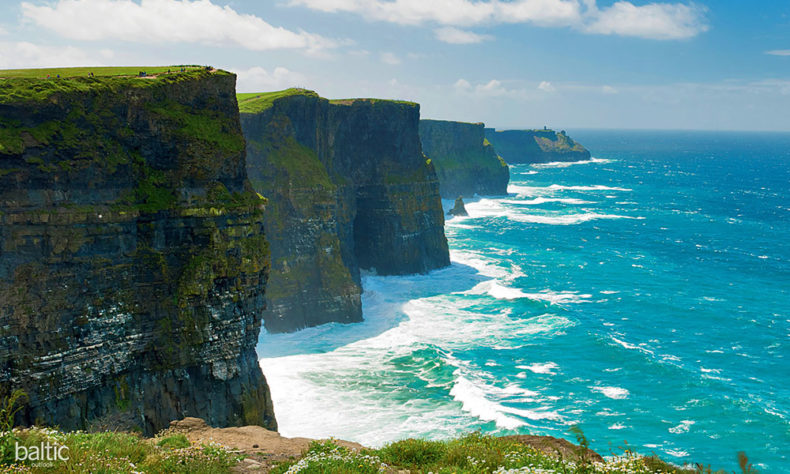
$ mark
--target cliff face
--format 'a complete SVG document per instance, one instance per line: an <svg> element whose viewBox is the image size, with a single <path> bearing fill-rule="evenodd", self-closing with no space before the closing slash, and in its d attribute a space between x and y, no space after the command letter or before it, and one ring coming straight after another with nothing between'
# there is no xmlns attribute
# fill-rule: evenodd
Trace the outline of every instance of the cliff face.
<svg viewBox="0 0 790 474"><path fill-rule="evenodd" d="M484 125L480 123L469 123L431 120L420 120L420 136L424 153L430 158L435 167L440 184L440 191L443 198L453 199L459 196L488 195L497 195L506 194L509 177L509 169L505 161L501 159L484 135Z"/></svg>
<svg viewBox="0 0 790 474"><path fill-rule="evenodd" d="M137 427L150 434L185 416L198 416L220 426L252 423L276 429L269 391L255 353L269 265L268 246L264 236L262 203L246 181L245 152L235 97L235 76L222 72L195 71L158 78L91 78L44 81L16 80L0 82L0 296L0 390L25 389L30 402L19 416L21 422L57 424L64 429L83 429L93 425Z"/></svg>
<svg viewBox="0 0 790 474"><path fill-rule="evenodd" d="M590 159L590 154L588 150L568 136L562 131L558 133L552 130L512 130L496 131L488 127L485 131L485 136L493 145L501 156L510 164L521 163L535 163L559 161L581 161Z"/></svg>
<svg viewBox="0 0 790 474"><path fill-rule="evenodd" d="M264 325L271 332L291 331L328 322L354 322L362 320L361 305L360 269L374 269L380 274L400 274L426 272L449 264L448 246L443 231L444 222L435 172L422 155L418 134L419 109L416 104L369 100L328 101L309 91L293 90L250 97L250 103L242 102L242 125L248 144L248 171L255 190L268 199L266 223L271 243L273 266L268 288L269 308L264 315Z"/></svg>

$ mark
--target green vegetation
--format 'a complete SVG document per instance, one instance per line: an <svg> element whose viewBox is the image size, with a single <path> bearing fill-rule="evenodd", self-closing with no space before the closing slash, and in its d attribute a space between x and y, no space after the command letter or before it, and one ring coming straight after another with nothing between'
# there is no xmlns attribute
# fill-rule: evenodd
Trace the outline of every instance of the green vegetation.
<svg viewBox="0 0 790 474"><path fill-rule="evenodd" d="M371 105L384 104L397 104L406 105L412 107L416 107L420 105L414 102L401 100L380 99L376 98L348 98L346 99L338 99L330 100L330 103L336 105L351 105L358 102L370 103Z"/></svg>
<svg viewBox="0 0 790 474"><path fill-rule="evenodd" d="M67 78L86 77L92 74L96 77L137 76L142 70L148 75L155 75L165 73L178 73L183 67L188 70L203 69L203 66L193 65L175 65L171 66L157 66L153 67L149 66L113 67L83 67L61 68L21 69L12 69L0 70L0 79L17 78L31 78L36 79L57 78L58 74L63 79Z"/></svg>
<svg viewBox="0 0 790 474"><path fill-rule="evenodd" d="M10 70L0 71L0 103L23 103L44 101L58 94L83 93L93 91L105 94L113 94L125 90L179 82L213 74L226 75L231 73L220 70L210 70L204 67L192 67L183 72L179 72L180 66L171 66L174 72L144 77L139 77L136 72L146 70L146 67L120 68L107 68L107 72L103 75L96 73L94 77L88 77L88 71L95 68L70 68L59 70L66 72L58 73L47 80L46 75L40 77L38 71L48 70ZM67 75L70 71L79 72L76 76ZM118 74L111 74L114 69ZM61 74L61 78L57 78L57 74Z"/></svg>
<svg viewBox="0 0 790 474"><path fill-rule="evenodd" d="M166 431L151 439L145 439L136 434L115 432L101 432L95 433L77 432L65 433L45 428L15 429L14 431L20 446L31 447L39 447L47 442L52 446L65 446L63 453L68 456L69 460L48 462L28 461L14 464L8 460L0 465L0 472L36 472L121 473L172 473L217 474L231 472L231 468L244 458L217 444L192 445L183 434L171 434Z"/></svg>
<svg viewBox="0 0 790 474"><path fill-rule="evenodd" d="M287 97L300 95L319 98L319 95L313 91L299 88L290 88L285 90L265 93L237 93L237 97L240 113L259 113L271 107L276 100Z"/></svg>
<svg viewBox="0 0 790 474"><path fill-rule="evenodd" d="M0 464L5 464L13 461L14 452L14 446L19 440L13 430L15 416L24 406L23 402L27 397L26 393L21 390L16 390L0 402Z"/></svg>
<svg viewBox="0 0 790 474"><path fill-rule="evenodd" d="M243 152L245 144L244 138L233 121L233 117L218 111L207 109L196 109L170 100L160 101L153 105L146 107L149 111L171 123L174 129L189 142L200 141L208 143L212 148L230 154Z"/></svg>
<svg viewBox="0 0 790 474"><path fill-rule="evenodd" d="M559 452L549 455L512 439L494 437L473 433L460 438L446 441L431 441L411 439L391 443L380 449L354 452L331 441L313 442L301 460L283 463L272 470L273 474L318 473L322 474L396 472L406 470L413 473L456 474L583 473L587 474L602 473L642 473L646 474L663 473L692 473L696 470L683 470L665 463L659 464L647 461L656 458L644 458L627 451L623 456L615 457L603 463L593 462L578 454L571 459L563 459Z"/></svg>

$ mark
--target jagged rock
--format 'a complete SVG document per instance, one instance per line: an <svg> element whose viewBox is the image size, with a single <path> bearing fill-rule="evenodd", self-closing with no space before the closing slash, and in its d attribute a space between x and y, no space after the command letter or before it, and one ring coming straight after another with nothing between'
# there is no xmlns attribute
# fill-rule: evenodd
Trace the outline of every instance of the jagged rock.
<svg viewBox="0 0 790 474"><path fill-rule="evenodd" d="M310 91L294 89L258 96L242 102L242 126L247 139L249 176L256 191L268 198L266 225L270 237L273 267L267 291L268 309L264 314L265 328L271 332L286 332L329 322L361 322L360 269L375 269L380 275L423 273L449 264L449 252L443 229L444 220L435 171L422 155L418 134L419 108L418 104L381 100L355 100L329 101Z"/></svg>
<svg viewBox="0 0 790 474"><path fill-rule="evenodd" d="M430 120L420 120L420 136L424 153L434 164L440 184L440 192L443 198L450 199L459 195L506 195L509 178L509 169L506 162L500 157L484 135L484 124Z"/></svg>
<svg viewBox="0 0 790 474"><path fill-rule="evenodd" d="M448 211L448 215L459 216L468 216L469 214L465 208L462 196L460 196L455 199L454 207Z"/></svg>
<svg viewBox="0 0 790 474"><path fill-rule="evenodd" d="M28 393L30 401L18 415L17 422L57 425L63 430L86 429L95 420L124 420L147 434L155 433L177 417L199 416L218 426L257 424L276 430L269 390L255 354L270 258L263 230L263 205L246 180L244 143L235 97L235 74L199 70L157 79L120 77L44 80L6 79L0 90L0 326L0 396L19 388Z"/></svg>
<svg viewBox="0 0 790 474"><path fill-rule="evenodd" d="M485 128L485 137L493 144L499 154L510 164L527 163L536 163L560 161L578 161L589 160L591 156L589 151L583 146L572 139L564 131L556 132L550 129L538 130L510 130L498 131L491 128Z"/></svg>

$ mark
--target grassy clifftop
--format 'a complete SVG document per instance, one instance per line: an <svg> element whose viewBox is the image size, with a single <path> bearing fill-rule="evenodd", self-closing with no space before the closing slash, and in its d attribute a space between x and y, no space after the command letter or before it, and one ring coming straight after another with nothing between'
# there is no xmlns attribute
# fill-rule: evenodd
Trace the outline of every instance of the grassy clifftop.
<svg viewBox="0 0 790 474"><path fill-rule="evenodd" d="M0 103L38 102L45 101L58 94L63 94L94 91L107 92L116 92L132 88L141 88L193 79L205 74L229 75L232 73L207 67L187 66L164 66L158 67L67 68L0 70Z"/></svg>
<svg viewBox="0 0 790 474"><path fill-rule="evenodd" d="M274 102L279 99L295 96L302 96L319 98L319 95L313 91L299 88L290 88L282 91L255 93L237 93L237 98L239 105L239 109L240 113L248 113L252 114L259 113L273 106Z"/></svg>

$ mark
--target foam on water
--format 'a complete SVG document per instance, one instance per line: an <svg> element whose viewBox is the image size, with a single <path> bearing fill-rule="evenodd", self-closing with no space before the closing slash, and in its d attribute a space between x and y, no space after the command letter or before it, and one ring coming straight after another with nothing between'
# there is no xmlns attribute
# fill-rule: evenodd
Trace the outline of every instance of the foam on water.
<svg viewBox="0 0 790 474"><path fill-rule="evenodd" d="M786 203L790 201L790 138L783 142L774 136L694 138L641 135L631 143L617 135L610 141L593 134L581 140L610 162L511 166L510 196L465 199L470 216L447 218L446 231L451 249L452 266L426 275L395 277L363 275L363 324L333 324L285 335L263 334L258 347L282 432L286 436L339 437L374 446L404 437L443 438L478 429L491 434L548 434L574 440L568 425L579 424L596 450L604 454L627 438L630 447L649 455L653 450L678 462L701 462L719 469L738 470L734 454L743 449L763 473L790 472L785 446L790 445L790 390L783 375L790 372L786 341L790 333L790 231Z"/></svg>

